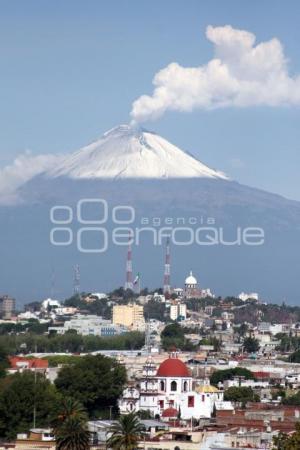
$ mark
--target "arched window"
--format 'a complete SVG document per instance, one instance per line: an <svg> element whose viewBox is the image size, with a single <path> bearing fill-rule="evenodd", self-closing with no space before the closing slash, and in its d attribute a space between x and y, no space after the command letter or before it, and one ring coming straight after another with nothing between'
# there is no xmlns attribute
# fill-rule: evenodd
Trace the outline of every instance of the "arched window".
<svg viewBox="0 0 300 450"><path fill-rule="evenodd" d="M164 381L160 381L160 390L163 391L165 390L165 386Z"/></svg>
<svg viewBox="0 0 300 450"><path fill-rule="evenodd" d="M171 391L177 391L177 382L176 381L172 381L171 384Z"/></svg>
<svg viewBox="0 0 300 450"><path fill-rule="evenodd" d="M183 385L183 388L184 392L187 392L188 388L188 384L186 380Z"/></svg>

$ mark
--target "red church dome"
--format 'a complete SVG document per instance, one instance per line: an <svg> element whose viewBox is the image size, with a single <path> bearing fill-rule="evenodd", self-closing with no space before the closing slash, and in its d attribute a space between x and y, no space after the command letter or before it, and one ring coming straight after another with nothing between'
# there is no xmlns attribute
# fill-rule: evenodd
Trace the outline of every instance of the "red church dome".
<svg viewBox="0 0 300 450"><path fill-rule="evenodd" d="M190 377L190 375L187 366L180 359L172 357L168 358L170 359L167 359L161 363L158 369L157 374L158 377Z"/></svg>

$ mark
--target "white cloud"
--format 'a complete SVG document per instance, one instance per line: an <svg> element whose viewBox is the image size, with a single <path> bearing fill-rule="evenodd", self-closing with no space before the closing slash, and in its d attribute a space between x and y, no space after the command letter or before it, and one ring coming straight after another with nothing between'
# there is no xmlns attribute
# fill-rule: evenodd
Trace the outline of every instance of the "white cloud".
<svg viewBox="0 0 300 450"><path fill-rule="evenodd" d="M291 76L288 72L287 62L282 45L279 40L275 38L255 45L256 36L248 31L234 29L229 25L221 27L213 27L209 25L206 30L206 38L214 44L214 58L204 65L197 67L183 67L174 62L156 73L153 80L154 90L152 96L144 95L135 100L132 106L131 116L134 122L143 122L149 120L154 120L163 115L168 110L189 112L195 109L209 109L225 107L243 107L259 105L271 106L294 105L300 105L300 76Z"/></svg>
<svg viewBox="0 0 300 450"><path fill-rule="evenodd" d="M54 167L58 160L62 159L62 156L49 154L39 155L33 155L28 151L16 157L12 164L9 165L0 169L0 204L9 204L17 201L17 195L16 191L18 187L36 175L52 167Z"/></svg>

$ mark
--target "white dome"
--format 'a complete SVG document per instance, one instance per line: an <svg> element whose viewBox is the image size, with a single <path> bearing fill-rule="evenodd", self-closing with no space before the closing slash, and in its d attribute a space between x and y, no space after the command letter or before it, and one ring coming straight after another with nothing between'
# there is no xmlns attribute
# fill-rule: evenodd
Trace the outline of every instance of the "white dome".
<svg viewBox="0 0 300 450"><path fill-rule="evenodd" d="M193 275L192 271L190 271L190 275L185 279L185 285L197 285L197 280Z"/></svg>

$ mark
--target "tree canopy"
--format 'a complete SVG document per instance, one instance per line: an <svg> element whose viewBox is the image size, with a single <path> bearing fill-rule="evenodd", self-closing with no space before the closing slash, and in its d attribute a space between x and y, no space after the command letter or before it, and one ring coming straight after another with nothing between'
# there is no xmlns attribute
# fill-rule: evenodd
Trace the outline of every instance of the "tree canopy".
<svg viewBox="0 0 300 450"><path fill-rule="evenodd" d="M235 377L243 377L246 379L255 379L254 374L246 368L237 367L235 368L222 370L218 370L213 373L210 378L210 380L211 384L217 386L219 382L223 383L225 380L229 380L234 378Z"/></svg>
<svg viewBox="0 0 300 450"><path fill-rule="evenodd" d="M195 349L195 346L189 341L185 338L185 334L189 331L183 328L177 322L167 325L161 333L161 340L163 348L168 351L173 348L180 349L186 351L191 351Z"/></svg>
<svg viewBox="0 0 300 450"><path fill-rule="evenodd" d="M260 346L259 347L259 342L257 339L250 337L246 338L245 337L243 344L244 350L248 353L255 353L259 350Z"/></svg>
<svg viewBox="0 0 300 450"><path fill-rule="evenodd" d="M117 401L123 390L126 379L126 372L125 368L112 359L101 355L93 356L88 355L80 358L73 365L65 367L61 369L55 382L58 391L64 394L77 399L87 410L90 417L96 417L99 413L108 415L109 406L117 407Z"/></svg>
<svg viewBox="0 0 300 450"><path fill-rule="evenodd" d="M254 393L253 389L250 387L229 387L224 393L224 400L226 401L239 402L243 404L244 405L249 401L253 402L257 402L260 400L258 395Z"/></svg>
<svg viewBox="0 0 300 450"><path fill-rule="evenodd" d="M9 367L8 356L7 350L3 347L5 346L0 346L0 378L4 377L6 374L6 369Z"/></svg>
<svg viewBox="0 0 300 450"><path fill-rule="evenodd" d="M300 448L300 423L296 424L296 428L295 433L291 434L293 435L288 435L284 433L279 433L279 435L274 437L273 440L273 450L299 450Z"/></svg>
<svg viewBox="0 0 300 450"><path fill-rule="evenodd" d="M57 405L59 398L55 388L43 375L33 373L28 370L23 373L18 373L8 376L1 380L0 389L0 435L2 438L11 439L15 438L17 433L26 432L34 423L34 409L35 411L35 423L37 427L42 426L49 425L51 416Z"/></svg>

